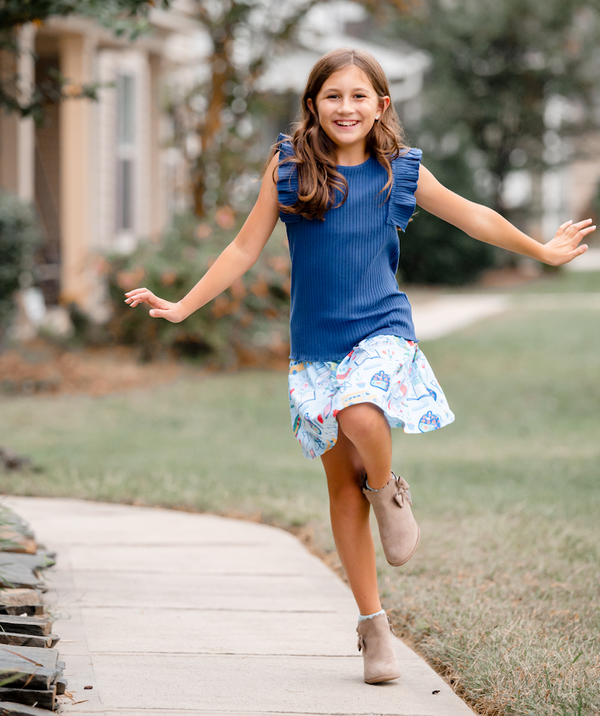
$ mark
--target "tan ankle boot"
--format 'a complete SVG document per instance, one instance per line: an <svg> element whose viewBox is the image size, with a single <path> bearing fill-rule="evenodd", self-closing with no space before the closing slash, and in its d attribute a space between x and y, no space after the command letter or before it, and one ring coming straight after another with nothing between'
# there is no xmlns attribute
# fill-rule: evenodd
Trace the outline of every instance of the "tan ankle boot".
<svg viewBox="0 0 600 716"><path fill-rule="evenodd" d="M374 684L400 678L400 672L394 648L393 631L387 615L383 614L359 622L357 627L358 639L358 650L362 651L364 663L364 681L369 684Z"/></svg>
<svg viewBox="0 0 600 716"><path fill-rule="evenodd" d="M412 512L411 507L412 502L408 483L401 477L397 478L392 472L393 478L382 488L375 491L363 487L363 492L373 507L377 520L382 544L387 561L393 566L399 566L407 562L414 554L419 543L420 531Z"/></svg>

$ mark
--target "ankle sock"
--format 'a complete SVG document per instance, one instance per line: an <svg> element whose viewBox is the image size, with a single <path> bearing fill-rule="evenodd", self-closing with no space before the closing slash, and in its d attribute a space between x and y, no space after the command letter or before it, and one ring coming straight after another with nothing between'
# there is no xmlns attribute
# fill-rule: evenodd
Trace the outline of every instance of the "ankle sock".
<svg viewBox="0 0 600 716"><path fill-rule="evenodd" d="M358 617L359 622L374 618L375 617L379 615L385 615L385 610L381 610L375 613L368 615L359 615L359 619Z"/></svg>
<svg viewBox="0 0 600 716"><path fill-rule="evenodd" d="M368 480L365 476L365 488L370 491L378 491L384 488L379 488L377 489L370 487L368 483ZM391 474L392 478L397 480L397 479L396 475L392 472Z"/></svg>

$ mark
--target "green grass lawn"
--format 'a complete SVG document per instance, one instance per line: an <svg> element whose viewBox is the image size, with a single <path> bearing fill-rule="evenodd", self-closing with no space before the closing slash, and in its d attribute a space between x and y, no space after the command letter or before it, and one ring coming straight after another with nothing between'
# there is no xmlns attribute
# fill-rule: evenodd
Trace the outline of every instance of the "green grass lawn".
<svg viewBox="0 0 600 716"><path fill-rule="evenodd" d="M558 271L554 270L550 270L543 274L540 278L510 290L525 293L564 293L568 292L579 293L600 292L600 272L595 271L587 272L580 272L568 271L563 269Z"/></svg>
<svg viewBox="0 0 600 716"><path fill-rule="evenodd" d="M535 294L562 293L600 293L600 271L589 271L584 272L570 271L563 268L556 269L545 266L543 271L539 277L527 280L523 278L521 283L483 287L478 282L464 286L438 286L433 289L434 293L466 294L499 293ZM416 292L432 293L432 287L416 287ZM410 297L412 287L408 285L407 290Z"/></svg>
<svg viewBox="0 0 600 716"><path fill-rule="evenodd" d="M380 554L380 582L386 606L398 627L438 668L454 680L457 690L485 715L600 715L600 611L599 606L600 552L600 314L596 312L515 310L459 333L422 345L458 417L454 424L439 432L413 437L394 430L395 468L409 480L423 537L418 553L402 570L389 568ZM0 488L4 493L68 496L163 505L254 517L312 534L313 543L320 551L332 551L326 491L320 463L304 460L289 428L285 374L248 371L235 374L205 374L147 391L101 397L0 397L0 444L30 456L43 471L1 477Z"/></svg>

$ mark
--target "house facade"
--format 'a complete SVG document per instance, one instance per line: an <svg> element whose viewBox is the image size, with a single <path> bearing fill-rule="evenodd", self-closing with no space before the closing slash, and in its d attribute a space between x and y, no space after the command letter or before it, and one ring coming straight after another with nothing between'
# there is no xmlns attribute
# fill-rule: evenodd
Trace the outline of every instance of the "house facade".
<svg viewBox="0 0 600 716"><path fill-rule="evenodd" d="M169 124L162 109L161 92L165 76L177 69L196 27L194 21L176 4L168 11L154 10L151 15L152 32L133 41L118 37L88 19L78 17L52 18L39 27L27 25L20 32L21 53L18 70L24 95L36 79L40 82L49 70L57 70L70 81L65 91L76 94L80 85L100 82L99 101L76 98L49 106L43 126L36 127L32 119L0 112L0 187L35 205L45 239L40 252L37 281L47 305L77 303L89 316L102 321L108 311L103 296L103 258L106 254L131 251L141 239L157 239L165 228L177 200L177 160L167 146Z"/></svg>

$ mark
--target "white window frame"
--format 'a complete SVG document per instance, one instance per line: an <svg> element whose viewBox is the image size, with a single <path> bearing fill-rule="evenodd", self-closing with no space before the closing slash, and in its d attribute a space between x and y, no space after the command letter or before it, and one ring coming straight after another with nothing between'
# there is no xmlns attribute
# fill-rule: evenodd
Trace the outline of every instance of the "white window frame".
<svg viewBox="0 0 600 716"><path fill-rule="evenodd" d="M134 250L140 240L149 235L150 219L150 145L150 86L149 63L146 54L139 50L128 50L102 49L99 53L98 63L100 82L113 85L100 90L98 113L98 217L97 240L98 248L106 252L129 253ZM132 132L130 137L124 137L120 131L119 83L123 77L131 79L131 96ZM120 167L124 161L130 162L131 178L130 214L126 226L123 226L123 215L119 205L122 199L119 178Z"/></svg>

